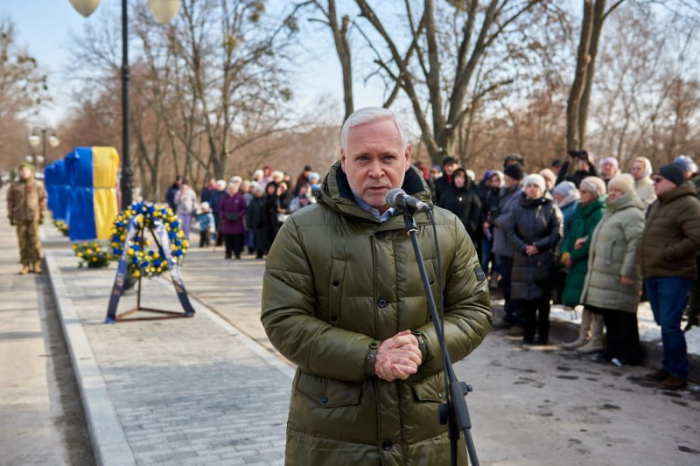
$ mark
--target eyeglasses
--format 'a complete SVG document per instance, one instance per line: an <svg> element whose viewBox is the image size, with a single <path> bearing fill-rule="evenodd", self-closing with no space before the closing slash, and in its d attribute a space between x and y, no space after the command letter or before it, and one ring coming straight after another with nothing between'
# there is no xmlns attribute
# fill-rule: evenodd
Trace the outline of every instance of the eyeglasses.
<svg viewBox="0 0 700 466"><path fill-rule="evenodd" d="M665 179L662 177L658 177L658 176L653 178L654 183L658 183L662 181L663 180Z"/></svg>

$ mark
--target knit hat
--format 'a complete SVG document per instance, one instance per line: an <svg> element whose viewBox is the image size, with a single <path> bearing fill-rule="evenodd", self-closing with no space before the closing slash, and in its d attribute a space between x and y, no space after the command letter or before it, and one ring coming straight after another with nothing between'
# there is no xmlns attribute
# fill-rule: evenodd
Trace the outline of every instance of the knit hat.
<svg viewBox="0 0 700 466"><path fill-rule="evenodd" d="M518 181L524 179L524 170L522 166L518 164L512 164L505 167L503 173L513 179Z"/></svg>
<svg viewBox="0 0 700 466"><path fill-rule="evenodd" d="M686 169L684 165L677 163L671 163L673 164L668 164L661 167L657 170L656 174L668 180L676 185L680 185L685 181L685 177Z"/></svg>
<svg viewBox="0 0 700 466"><path fill-rule="evenodd" d="M539 173L544 179L554 185L556 182L557 177L556 176L552 170L548 168L542 169Z"/></svg>
<svg viewBox="0 0 700 466"><path fill-rule="evenodd" d="M546 189L546 184L544 179L541 175L537 174L531 174L524 178L524 182L523 185L526 189L530 185L534 184L540 187L543 193Z"/></svg>
<svg viewBox="0 0 700 466"><path fill-rule="evenodd" d="M684 155L680 155L674 159L673 163L680 164L684 166L686 172L695 173L698 171L698 167L690 156Z"/></svg>
<svg viewBox="0 0 700 466"><path fill-rule="evenodd" d="M574 183L568 181L564 181L555 187L553 191L555 195L559 195L564 198L561 202L557 202L558 207L564 207L570 204L575 201L580 199L580 195Z"/></svg>
<svg viewBox="0 0 700 466"><path fill-rule="evenodd" d="M618 170L619 168L619 163L617 159L613 157L607 157L601 161L601 166L607 163L608 163L612 164L615 168L615 170Z"/></svg>
<svg viewBox="0 0 700 466"><path fill-rule="evenodd" d="M621 191L625 194L635 189L635 181L631 174L619 174L612 178L608 183L608 190L613 189L617 189Z"/></svg>
<svg viewBox="0 0 700 466"><path fill-rule="evenodd" d="M580 184L580 188L586 191L591 194L595 198L601 197L607 192L605 183L600 177L591 176L583 179Z"/></svg>

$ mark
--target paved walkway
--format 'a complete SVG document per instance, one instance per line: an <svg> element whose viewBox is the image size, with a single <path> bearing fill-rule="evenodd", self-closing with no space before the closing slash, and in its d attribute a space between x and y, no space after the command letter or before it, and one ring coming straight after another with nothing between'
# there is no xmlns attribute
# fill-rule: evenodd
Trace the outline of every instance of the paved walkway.
<svg viewBox="0 0 700 466"><path fill-rule="evenodd" d="M79 368L86 415L91 426L96 455L102 464L203 464L260 465L283 464L284 440L290 388L293 370L227 322L194 300L196 312L195 318L103 324L116 266L101 270L76 268L77 261L70 250L46 250L47 260L75 363ZM143 281L142 305L164 309L180 310L173 286L163 278ZM251 304L260 298L260 288L250 288L245 280L229 280L226 295ZM131 292L122 298L120 312L135 305L135 293Z"/></svg>
<svg viewBox="0 0 700 466"><path fill-rule="evenodd" d="M17 240L14 229L7 220L5 194L4 189L0 195L0 464L21 466L37 464L56 465L79 464L88 466L95 463L69 359L51 297L51 285L46 275L17 275L20 268Z"/></svg>

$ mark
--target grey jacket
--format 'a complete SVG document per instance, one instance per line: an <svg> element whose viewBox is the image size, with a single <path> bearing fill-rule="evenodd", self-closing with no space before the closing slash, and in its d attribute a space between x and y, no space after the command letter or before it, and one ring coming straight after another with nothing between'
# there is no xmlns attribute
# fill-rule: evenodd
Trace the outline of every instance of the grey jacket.
<svg viewBox="0 0 700 466"><path fill-rule="evenodd" d="M514 252L507 240L507 230L510 224L512 210L518 203L523 192L522 187L519 185L506 189L504 189L498 203L499 213L494 220L494 241L492 249L493 253L513 258Z"/></svg>
<svg viewBox="0 0 700 466"><path fill-rule="evenodd" d="M636 313L639 302L639 292L641 288L641 278L637 262L637 249L640 243L644 225L643 204L634 189L620 197L607 203L607 211L589 239L588 269L581 298L582 303L602 308ZM635 280L633 286L623 286L620 281L621 275Z"/></svg>

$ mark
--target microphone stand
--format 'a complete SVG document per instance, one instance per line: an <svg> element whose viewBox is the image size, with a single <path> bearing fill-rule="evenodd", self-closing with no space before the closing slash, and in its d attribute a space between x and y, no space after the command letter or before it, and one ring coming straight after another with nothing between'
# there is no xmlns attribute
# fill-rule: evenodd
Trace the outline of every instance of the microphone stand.
<svg viewBox="0 0 700 466"><path fill-rule="evenodd" d="M413 213L405 208L404 217L407 233L411 239L429 306L431 315L443 357L443 369L447 382L448 391L446 395L446 403L441 403L439 411L440 424L447 424L451 448L451 465L456 466L458 457L457 447L461 431L464 435L470 462L475 466L479 466L478 459L471 435L471 422L465 398L472 390L471 386L457 380L447 348L444 333L433 296L417 237L418 228L413 217Z"/></svg>

